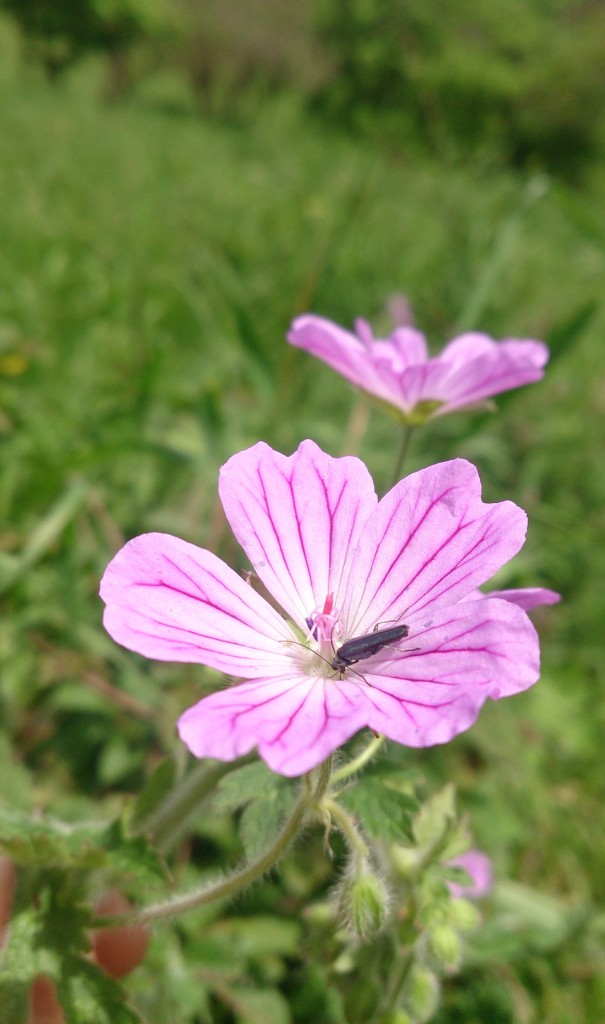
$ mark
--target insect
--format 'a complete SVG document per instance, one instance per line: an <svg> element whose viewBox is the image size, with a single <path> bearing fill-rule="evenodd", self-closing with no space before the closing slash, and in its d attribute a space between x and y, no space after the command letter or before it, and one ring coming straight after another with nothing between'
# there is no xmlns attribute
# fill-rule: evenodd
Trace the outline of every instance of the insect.
<svg viewBox="0 0 605 1024"><path fill-rule="evenodd" d="M332 668L340 672L342 678L346 670L356 663L377 653L386 646L408 636L409 628L405 625L398 625L375 630L371 633L350 638L335 651L334 657L330 664Z"/></svg>

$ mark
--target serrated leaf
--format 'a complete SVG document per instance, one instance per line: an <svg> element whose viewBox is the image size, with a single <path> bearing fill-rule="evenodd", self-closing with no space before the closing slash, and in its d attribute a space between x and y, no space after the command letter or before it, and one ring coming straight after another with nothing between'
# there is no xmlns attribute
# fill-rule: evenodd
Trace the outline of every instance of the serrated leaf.
<svg viewBox="0 0 605 1024"><path fill-rule="evenodd" d="M124 826L122 820L117 820L110 825L99 839L106 851L105 867L121 875L132 875L140 883L155 883L166 880L167 874L166 865L158 853L152 848L144 835L128 836L124 834Z"/></svg>
<svg viewBox="0 0 605 1024"><path fill-rule="evenodd" d="M31 906L13 916L4 949L0 966L0 1008L9 1007L12 1017L0 1018L1 1024L21 1024L23 1005L32 982L37 975L44 974L55 983L67 1024L139 1024L141 1018L126 1005L126 995L122 986L84 955L89 949L88 928L91 922L91 910L85 905L67 902L60 890L48 885L42 892L35 907Z"/></svg>
<svg viewBox="0 0 605 1024"><path fill-rule="evenodd" d="M423 805L414 820L413 827L413 836L420 848L424 850L435 847L445 838L455 818L455 790L452 784L448 784L440 791L429 798Z"/></svg>
<svg viewBox="0 0 605 1024"><path fill-rule="evenodd" d="M70 959L65 965L57 985L58 997L65 1014L66 1024L141 1024L141 1017L126 1002L126 994L122 986L108 975L92 961L79 957Z"/></svg>
<svg viewBox="0 0 605 1024"><path fill-rule="evenodd" d="M63 869L95 869L105 865L107 855L100 842L101 830L92 826L66 826L60 823L32 821L27 817L1 806L0 811L0 851L8 856L18 865Z"/></svg>
<svg viewBox="0 0 605 1024"><path fill-rule="evenodd" d="M399 841L410 840L412 827L412 817L418 806L416 799L411 795L399 792L388 786L379 778L364 776L355 785L343 792L339 798L342 802L357 818L362 826L371 836L389 841Z"/></svg>
<svg viewBox="0 0 605 1024"><path fill-rule="evenodd" d="M284 786L284 781L282 777L275 774L262 762L256 762L250 765L246 765L224 777L220 782L214 797L214 805L217 811L226 811L235 810L258 798L269 798L274 790Z"/></svg>

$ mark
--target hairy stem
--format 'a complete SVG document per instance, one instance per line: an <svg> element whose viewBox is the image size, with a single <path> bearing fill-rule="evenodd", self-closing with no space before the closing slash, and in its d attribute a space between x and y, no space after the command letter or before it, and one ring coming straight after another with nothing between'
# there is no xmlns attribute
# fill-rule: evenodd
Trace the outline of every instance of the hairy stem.
<svg viewBox="0 0 605 1024"><path fill-rule="evenodd" d="M358 773L375 755L385 741L385 737L382 734L373 738L359 755L335 771L332 776L332 783L337 784Z"/></svg>
<svg viewBox="0 0 605 1024"><path fill-rule="evenodd" d="M331 757L306 777L298 799L290 815L273 843L260 857L215 883L206 884L192 892L122 915L102 918L95 926L106 926L133 922L144 923L175 916L213 901L232 897L262 876L275 865L287 850L298 833L308 813L314 810L322 799L329 785L331 770Z"/></svg>

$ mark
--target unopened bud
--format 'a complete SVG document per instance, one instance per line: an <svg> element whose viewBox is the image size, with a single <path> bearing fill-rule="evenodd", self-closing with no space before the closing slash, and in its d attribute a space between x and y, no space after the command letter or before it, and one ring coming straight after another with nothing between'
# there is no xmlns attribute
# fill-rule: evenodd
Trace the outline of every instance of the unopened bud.
<svg viewBox="0 0 605 1024"><path fill-rule="evenodd" d="M412 847L405 847L394 844L391 848L391 857L393 865L397 873L402 880L410 882L414 880L420 861L420 851Z"/></svg>
<svg viewBox="0 0 605 1024"><path fill-rule="evenodd" d="M433 972L416 964L412 969L406 991L406 1001L415 1024L425 1024L432 1019L439 1005L440 991L439 980Z"/></svg>
<svg viewBox="0 0 605 1024"><path fill-rule="evenodd" d="M389 907L389 894L383 881L366 865L360 872L348 874L340 884L338 905L344 923L360 940L366 941L382 929L386 921Z"/></svg>
<svg viewBox="0 0 605 1024"><path fill-rule="evenodd" d="M454 899L450 904L448 917L451 924L456 928L463 932L470 931L478 927L481 922L481 914L477 907L467 900L463 899Z"/></svg>
<svg viewBox="0 0 605 1024"><path fill-rule="evenodd" d="M429 944L431 951L439 963L448 971L454 971L459 967L462 956L462 946L460 938L456 930L452 926L441 924L431 930L429 937Z"/></svg>

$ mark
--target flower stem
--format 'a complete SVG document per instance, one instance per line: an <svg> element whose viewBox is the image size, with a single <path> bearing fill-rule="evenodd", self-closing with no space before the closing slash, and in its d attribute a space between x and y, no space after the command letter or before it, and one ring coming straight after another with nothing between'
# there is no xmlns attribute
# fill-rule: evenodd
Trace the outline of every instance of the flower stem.
<svg viewBox="0 0 605 1024"><path fill-rule="evenodd" d="M386 739L382 734L373 738L359 755L335 771L332 776L332 783L339 783L347 779L351 776L359 772L373 757L383 744Z"/></svg>
<svg viewBox="0 0 605 1024"><path fill-rule="evenodd" d="M343 807L335 801L329 798L322 800L321 809L325 812L336 822L337 826L344 836L349 847L356 856L365 861L369 855L369 851L368 847L350 815L345 811Z"/></svg>
<svg viewBox="0 0 605 1024"><path fill-rule="evenodd" d="M298 799L292 811L272 845L253 862L242 867L229 876L214 883L207 884L189 893L125 914L105 917L98 923L102 926L129 923L144 923L175 916L213 901L232 897L262 876L283 856L295 838L308 812L314 808L323 797L329 785L331 769L331 757L306 777Z"/></svg>
<svg viewBox="0 0 605 1024"><path fill-rule="evenodd" d="M411 438L414 428L412 424L404 423L401 437L400 446L395 465L392 483L392 487L401 479L403 468L408 452Z"/></svg>

